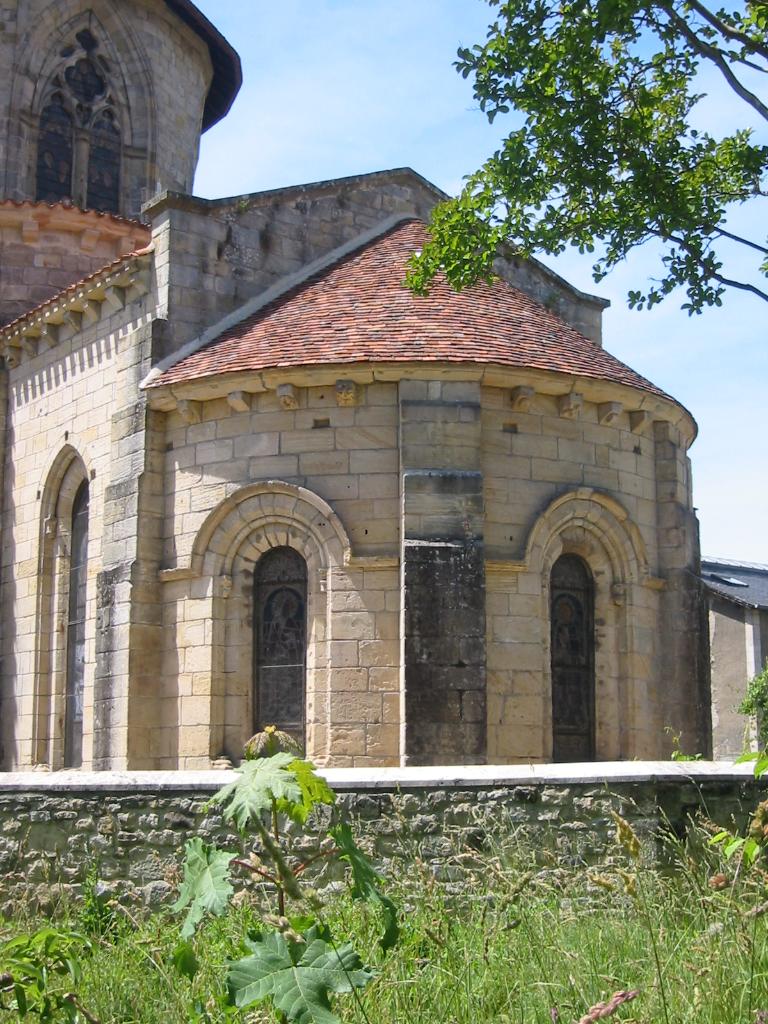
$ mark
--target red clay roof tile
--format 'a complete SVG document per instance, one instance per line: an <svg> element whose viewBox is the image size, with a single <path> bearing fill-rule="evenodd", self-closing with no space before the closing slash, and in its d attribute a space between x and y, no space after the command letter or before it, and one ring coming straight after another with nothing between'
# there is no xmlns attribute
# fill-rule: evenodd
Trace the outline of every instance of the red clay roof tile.
<svg viewBox="0 0 768 1024"><path fill-rule="evenodd" d="M491 285L482 283L456 294L445 281L437 280L428 296L415 296L403 284L408 257L425 243L428 231L423 223L409 219L309 278L197 351L184 358L153 380L151 386L162 386L222 374L311 365L380 362L475 362L551 371L608 380L666 397L663 392L520 290L500 280Z"/></svg>

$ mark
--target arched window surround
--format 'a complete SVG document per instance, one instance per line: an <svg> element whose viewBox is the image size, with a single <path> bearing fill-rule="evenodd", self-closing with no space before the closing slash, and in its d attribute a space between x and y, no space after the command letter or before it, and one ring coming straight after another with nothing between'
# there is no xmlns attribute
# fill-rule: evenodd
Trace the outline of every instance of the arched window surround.
<svg viewBox="0 0 768 1024"><path fill-rule="evenodd" d="M308 489L280 481L265 481L241 488L210 513L195 537L188 569L179 570L191 580L190 596L202 587L209 593L210 653L209 757L214 760L223 754L235 762L239 761L253 721L253 660L254 570L261 556L277 547L291 547L307 562L306 755L322 765L330 758L330 613L334 572L342 571L350 558L350 543L342 522L326 502Z"/></svg>
<svg viewBox="0 0 768 1024"><path fill-rule="evenodd" d="M593 578L594 594L595 760L616 760L639 756L638 746L647 745L647 739L640 739L641 733L661 735L660 707L654 703L649 683L655 674L651 646L658 615L658 596L654 587L648 585L651 576L645 546L640 532L621 503L610 496L590 488L582 488L556 498L537 521L529 535L526 552L527 570L541 581L541 621L549 624L551 603L550 583L553 566L564 553L581 557ZM541 748L547 761L552 759L551 640L548 627L542 634L544 714Z"/></svg>
<svg viewBox="0 0 768 1024"><path fill-rule="evenodd" d="M41 509L37 610L37 637L33 734L33 761L58 770L66 766L65 740L67 705L67 639L70 597L73 513L77 496L83 486L90 487L89 473L84 460L74 447L67 445L57 456L47 475L41 498ZM88 761L87 739L91 718L89 666L87 658L86 669L83 732L83 760ZM87 651L92 641L92 626L86 621L85 640ZM86 582L86 610L91 607L94 595ZM92 516L92 504L89 493L89 515Z"/></svg>

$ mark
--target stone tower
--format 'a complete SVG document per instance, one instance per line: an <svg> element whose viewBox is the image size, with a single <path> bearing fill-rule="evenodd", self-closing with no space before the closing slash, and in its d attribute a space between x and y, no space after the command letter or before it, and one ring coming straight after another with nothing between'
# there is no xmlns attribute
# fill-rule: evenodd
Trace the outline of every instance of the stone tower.
<svg viewBox="0 0 768 1024"><path fill-rule="evenodd" d="M142 205L159 190L191 191L202 132L226 115L241 83L240 61L235 51L189 0L14 0L4 6L0 38L0 255L0 323L7 322L115 257L146 245L149 235L139 224Z"/></svg>

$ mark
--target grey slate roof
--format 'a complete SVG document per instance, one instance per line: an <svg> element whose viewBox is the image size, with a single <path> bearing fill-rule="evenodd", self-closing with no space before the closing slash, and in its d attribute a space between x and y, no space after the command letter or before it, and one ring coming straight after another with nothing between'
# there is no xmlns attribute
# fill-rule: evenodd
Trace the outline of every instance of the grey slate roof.
<svg viewBox="0 0 768 1024"><path fill-rule="evenodd" d="M739 605L768 610L768 565L735 561L703 558L701 564L701 575L705 584L710 591Z"/></svg>

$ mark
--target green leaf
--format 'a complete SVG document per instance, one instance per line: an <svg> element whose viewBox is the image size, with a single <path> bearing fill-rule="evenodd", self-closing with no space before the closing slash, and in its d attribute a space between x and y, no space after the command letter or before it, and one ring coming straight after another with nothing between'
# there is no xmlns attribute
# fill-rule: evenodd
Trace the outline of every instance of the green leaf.
<svg viewBox="0 0 768 1024"><path fill-rule="evenodd" d="M752 866L760 854L761 850L761 846L754 838L747 838L744 843L744 857L749 865Z"/></svg>
<svg viewBox="0 0 768 1024"><path fill-rule="evenodd" d="M381 947L385 952L397 944L399 937L399 927L396 908L392 900L383 893L378 885L385 880L375 870L369 859L357 845L350 826L346 823L342 823L329 831L329 835L333 838L341 852L339 858L349 864L352 876L351 894L353 898L377 904L381 907L384 924L384 932L380 941Z"/></svg>
<svg viewBox="0 0 768 1024"><path fill-rule="evenodd" d="M746 839L739 837L732 837L724 843L723 850L725 858L729 860L745 845Z"/></svg>
<svg viewBox="0 0 768 1024"><path fill-rule="evenodd" d="M304 1024L340 1024L339 1018L331 1011L330 994L348 992L365 987L373 977L373 973L362 965L361 960L348 943L336 948L332 943L329 932L316 924L305 933L303 943L291 942L280 932L273 932L246 942L253 954L229 965L228 986L231 1000L239 1009L268 1000L289 1020Z"/></svg>
<svg viewBox="0 0 768 1024"><path fill-rule="evenodd" d="M298 824L304 825L316 804L333 805L336 800L335 794L324 779L317 774L313 764L304 760L297 759L288 765L288 771L294 775L299 786L301 794L299 802L282 798L277 801L278 811L285 814Z"/></svg>
<svg viewBox="0 0 768 1024"><path fill-rule="evenodd" d="M194 947L190 941L184 940L177 944L172 953L172 961L178 973L192 980L198 972L200 965L195 953Z"/></svg>
<svg viewBox="0 0 768 1024"><path fill-rule="evenodd" d="M269 757L248 761L238 768L239 778L221 789L212 799L211 803L221 805L225 818L234 821L238 829L243 829L252 818L271 808L273 800L293 803L302 801L302 790L295 774L287 769L296 760L294 755L282 752Z"/></svg>
<svg viewBox="0 0 768 1024"><path fill-rule="evenodd" d="M755 762L754 775L755 778L761 778L764 774L768 773L768 748L757 753L749 752L741 755L735 762L737 764Z"/></svg>
<svg viewBox="0 0 768 1024"><path fill-rule="evenodd" d="M178 911L189 908L181 933L183 939L189 939L207 911L218 916L223 913L234 890L229 881L229 865L235 855L206 844L197 836L185 843L184 877L178 900L171 909Z"/></svg>

